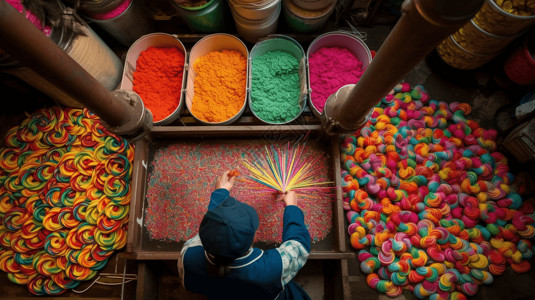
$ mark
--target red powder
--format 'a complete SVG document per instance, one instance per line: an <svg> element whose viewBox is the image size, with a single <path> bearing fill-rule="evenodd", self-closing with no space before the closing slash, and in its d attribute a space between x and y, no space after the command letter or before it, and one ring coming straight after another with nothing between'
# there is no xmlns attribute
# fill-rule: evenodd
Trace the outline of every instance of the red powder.
<svg viewBox="0 0 535 300"><path fill-rule="evenodd" d="M135 72L133 74L133 91L137 93L141 98L146 108L152 112L154 123L164 119L174 112L179 105L181 93L184 62L184 54L177 47L150 47L141 53L137 60Z"/></svg>
<svg viewBox="0 0 535 300"><path fill-rule="evenodd" d="M329 96L337 91L341 87L348 84L353 84L357 83L363 73L362 64L348 49L336 47L324 47L311 54L309 61L310 82L312 91L311 95L314 106L319 112L322 112L326 101Z"/></svg>

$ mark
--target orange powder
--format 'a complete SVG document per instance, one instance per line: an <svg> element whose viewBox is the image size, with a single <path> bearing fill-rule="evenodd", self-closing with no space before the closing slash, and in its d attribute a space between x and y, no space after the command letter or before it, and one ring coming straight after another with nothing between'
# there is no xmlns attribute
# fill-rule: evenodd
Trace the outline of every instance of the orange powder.
<svg viewBox="0 0 535 300"><path fill-rule="evenodd" d="M245 100L246 84L246 73L247 63L246 59L240 52L233 50L223 50L221 51L213 51L199 58L194 62L193 67L196 74L194 82L194 96L192 100L191 113L201 120L209 122L223 122L233 117L239 112L243 105Z"/></svg>

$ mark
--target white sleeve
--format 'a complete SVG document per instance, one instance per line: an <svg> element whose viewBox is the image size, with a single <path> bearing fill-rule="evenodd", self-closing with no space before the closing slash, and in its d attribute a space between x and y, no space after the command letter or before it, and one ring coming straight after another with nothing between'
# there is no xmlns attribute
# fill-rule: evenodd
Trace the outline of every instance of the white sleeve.
<svg viewBox="0 0 535 300"><path fill-rule="evenodd" d="M306 250L304 246L299 242L294 240L289 240L281 244L282 245L275 249L277 250L281 256L282 262L282 273L281 277L282 285L284 286L294 278L299 270L304 266L308 258L309 254Z"/></svg>
<svg viewBox="0 0 535 300"><path fill-rule="evenodd" d="M202 243L198 234L197 235L187 241L186 241L181 250L178 260L178 270L179 278L183 287L185 288L184 283L184 268L183 259L186 252L188 248L196 246L202 246Z"/></svg>

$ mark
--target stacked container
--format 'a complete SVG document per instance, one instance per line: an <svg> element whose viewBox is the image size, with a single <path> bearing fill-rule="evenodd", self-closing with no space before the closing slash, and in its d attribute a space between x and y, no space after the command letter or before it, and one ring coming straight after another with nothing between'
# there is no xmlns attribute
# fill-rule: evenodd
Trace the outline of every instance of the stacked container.
<svg viewBox="0 0 535 300"><path fill-rule="evenodd" d="M90 27L73 12L66 8L59 2L52 2L58 4L57 9L63 11L62 19L58 21L59 25L51 29L50 38L67 54L73 59L107 89L111 91L117 88L120 82L123 65L117 56L100 38ZM0 71L13 75L39 90L60 104L71 107L81 108L83 106L73 98L49 82L41 76L4 53L0 55ZM46 24L49 22L42 22ZM76 31L72 30L74 27Z"/></svg>
<svg viewBox="0 0 535 300"><path fill-rule="evenodd" d="M209 33L213 33L223 31L226 26L226 17L227 13L225 0L203 0L199 1L189 0L171 0L178 13L186 23L192 32Z"/></svg>
<svg viewBox="0 0 535 300"><path fill-rule="evenodd" d="M237 31L240 36L247 41L255 43L261 38L276 32L281 8L281 0L229 0L232 14L235 21Z"/></svg>
<svg viewBox="0 0 535 300"><path fill-rule="evenodd" d="M525 29L532 25L535 21L535 2L531 1L486 0L479 12L474 17L471 21L466 24L459 30L440 43L437 48L437 51L444 62L455 68L463 70L470 70L475 69L490 61L495 57L515 39L524 33Z"/></svg>
<svg viewBox="0 0 535 300"><path fill-rule="evenodd" d="M297 33L307 33L322 30L333 11L337 1L329 0L283 0L283 12L285 20L290 30Z"/></svg>
<svg viewBox="0 0 535 300"><path fill-rule="evenodd" d="M79 3L71 0L67 0L72 5L79 4L79 7L75 7L87 20L96 24L121 44L128 47L137 39L143 35L153 31L154 25L147 14L142 0L106 0L96 1L80 0Z"/></svg>

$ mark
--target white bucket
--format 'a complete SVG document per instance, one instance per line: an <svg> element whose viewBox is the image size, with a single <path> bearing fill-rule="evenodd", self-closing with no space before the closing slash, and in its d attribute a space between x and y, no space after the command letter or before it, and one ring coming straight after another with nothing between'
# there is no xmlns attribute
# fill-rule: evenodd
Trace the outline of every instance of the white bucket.
<svg viewBox="0 0 535 300"><path fill-rule="evenodd" d="M169 34L165 33L151 33L141 37L132 44L127 53L120 89L131 90L133 89L133 74L136 69L136 64L140 54L148 48L151 47L177 47L184 55L186 63L187 59L187 53L184 46L181 41ZM177 119L183 110L184 104L183 96L184 94L184 87L187 75L186 73L187 65L185 63L183 70L183 77L181 85L181 89L179 103L173 113L161 120L153 123L156 126L166 125Z"/></svg>
<svg viewBox="0 0 535 300"><path fill-rule="evenodd" d="M280 0L277 6L277 10L271 15L269 19L263 20L252 20L246 19L238 15L233 11L233 16L235 20L236 28L240 37L252 43L256 43L260 39L276 32L277 31L278 21L281 9Z"/></svg>
<svg viewBox="0 0 535 300"><path fill-rule="evenodd" d="M120 84L123 65L121 61L116 55L89 26L85 25L84 27L84 31L87 36L79 35L75 37L65 51L70 56L98 81L110 91L115 90Z"/></svg>
<svg viewBox="0 0 535 300"><path fill-rule="evenodd" d="M281 0L271 0L255 2L245 2L238 0L230 0L229 4L233 12L237 14L241 17L245 19L252 20L264 20L271 19L274 14L278 15L277 11L280 11Z"/></svg>
<svg viewBox="0 0 535 300"><path fill-rule="evenodd" d="M249 77L246 75L245 95L242 107L236 115L226 121L218 122L209 122L198 118L193 114L191 109L195 91L194 90L194 83L196 74L193 68L193 63L199 58L206 55L211 52L225 50L234 50L240 52L245 58L247 61L249 58L249 54L246 46L240 39L232 35L223 33L217 33L215 34L207 35L196 43L191 50L188 61L188 75L185 95L186 102L186 106L194 118L203 124L212 125L228 125L238 120L243 113L246 107L247 92L249 84ZM248 74L248 65L245 73Z"/></svg>

